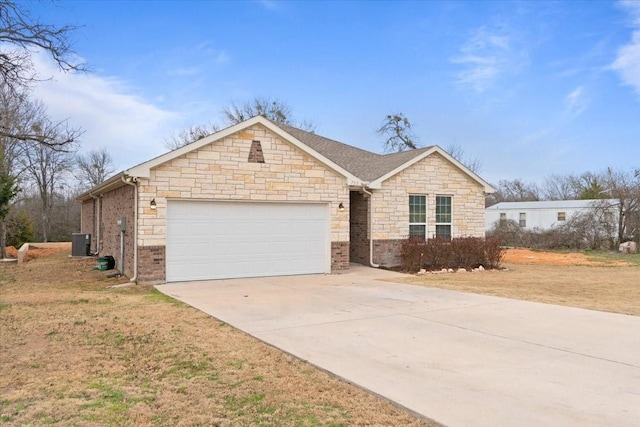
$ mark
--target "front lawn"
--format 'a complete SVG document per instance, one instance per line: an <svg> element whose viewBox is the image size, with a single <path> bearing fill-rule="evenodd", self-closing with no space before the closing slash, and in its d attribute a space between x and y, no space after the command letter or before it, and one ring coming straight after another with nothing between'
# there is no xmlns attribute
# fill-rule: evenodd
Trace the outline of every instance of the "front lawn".
<svg viewBox="0 0 640 427"><path fill-rule="evenodd" d="M22 265L0 265L0 424L13 426L49 424L83 426L106 425L313 426L382 425L424 426L429 425L385 401L258 341L218 320L165 296L149 287L107 288L120 279L107 279L104 273L91 270L95 260L72 260L67 257L68 252L60 252Z"/></svg>

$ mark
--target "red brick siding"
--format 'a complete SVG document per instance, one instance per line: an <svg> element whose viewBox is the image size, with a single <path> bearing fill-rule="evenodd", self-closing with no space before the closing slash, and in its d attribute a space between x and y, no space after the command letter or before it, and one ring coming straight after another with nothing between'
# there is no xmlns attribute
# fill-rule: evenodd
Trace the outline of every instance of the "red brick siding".
<svg viewBox="0 0 640 427"><path fill-rule="evenodd" d="M401 265L401 244L405 239L389 239L387 240L374 240L373 245L373 257L374 263L379 264L382 266L388 267Z"/></svg>
<svg viewBox="0 0 640 427"><path fill-rule="evenodd" d="M82 202L81 207L81 217L80 232L82 233L91 234L91 252L93 253L97 250L96 237L96 202L93 198Z"/></svg>
<svg viewBox="0 0 640 427"><path fill-rule="evenodd" d="M166 250L165 246L147 246L147 247L138 247L138 283L160 283L166 281Z"/></svg>
<svg viewBox="0 0 640 427"><path fill-rule="evenodd" d="M126 217L126 230L124 234L124 275L128 277L132 277L134 272L134 234L135 227L134 220L134 206L135 189L129 185L125 185L116 189L103 194L101 200L101 221L102 230L100 234L101 244L100 256L110 255L114 257L116 261L116 268L121 269L120 249L121 245L120 227L116 222L122 217Z"/></svg>
<svg viewBox="0 0 640 427"><path fill-rule="evenodd" d="M367 265L369 264L369 250L368 227L368 200L363 193L355 192L350 192L350 238L349 253L350 261Z"/></svg>
<svg viewBox="0 0 640 427"><path fill-rule="evenodd" d="M331 270L334 271L349 270L349 242L331 242Z"/></svg>

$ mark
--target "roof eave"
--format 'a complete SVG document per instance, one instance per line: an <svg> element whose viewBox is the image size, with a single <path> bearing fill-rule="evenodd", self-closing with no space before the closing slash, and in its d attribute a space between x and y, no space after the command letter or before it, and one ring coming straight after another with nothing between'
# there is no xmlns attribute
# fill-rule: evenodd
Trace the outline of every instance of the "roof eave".
<svg viewBox="0 0 640 427"><path fill-rule="evenodd" d="M81 201L87 200L97 196L113 189L121 186L126 184L122 180L126 175L124 171L115 175L84 193L75 198L76 200Z"/></svg>
<svg viewBox="0 0 640 427"><path fill-rule="evenodd" d="M488 194L495 193L497 190L460 162L436 145L392 170L378 178L374 180L369 184L369 188L376 189L380 189L383 182L400 172L420 161L432 154L437 153L441 155L450 162L483 187L484 193Z"/></svg>
<svg viewBox="0 0 640 427"><path fill-rule="evenodd" d="M259 115L248 120L231 126L200 139L194 142L137 165L124 171L127 175L136 177L149 178L150 174L152 168L189 153L218 140L224 138L240 131L257 123L264 123Z"/></svg>

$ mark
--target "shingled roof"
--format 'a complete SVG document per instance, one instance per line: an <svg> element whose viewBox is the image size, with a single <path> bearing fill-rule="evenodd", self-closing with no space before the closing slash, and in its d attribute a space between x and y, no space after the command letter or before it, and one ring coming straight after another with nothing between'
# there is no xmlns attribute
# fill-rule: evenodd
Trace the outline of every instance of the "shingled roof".
<svg viewBox="0 0 640 427"><path fill-rule="evenodd" d="M378 154L355 147L284 124L271 121L261 116L256 116L243 122L228 127L194 142L161 155L123 171L115 176L96 186L78 198L80 201L120 185L126 185L125 180L131 178L149 178L154 167L198 149L256 124L261 124L283 137L303 151L317 158L328 166L346 177L350 185L366 185L371 189L381 188L382 182L402 170L432 153L437 153L444 157L485 188L485 192L491 193L496 191L493 187L437 146L433 146L389 154Z"/></svg>
<svg viewBox="0 0 640 427"><path fill-rule="evenodd" d="M378 154L355 147L296 128L282 123L271 121L271 123L284 131L351 173L365 182L373 181L399 167L413 158L432 148L428 147L384 155Z"/></svg>

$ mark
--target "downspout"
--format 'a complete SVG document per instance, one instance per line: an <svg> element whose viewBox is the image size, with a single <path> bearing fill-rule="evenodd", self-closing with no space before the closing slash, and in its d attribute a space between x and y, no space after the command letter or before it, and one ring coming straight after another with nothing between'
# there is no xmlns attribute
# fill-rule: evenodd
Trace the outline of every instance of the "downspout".
<svg viewBox="0 0 640 427"><path fill-rule="evenodd" d="M369 210L368 215L369 235L370 239L369 244L370 248L369 252L369 263L371 267L379 269L380 265L373 262L373 227L372 229L373 223L373 193L366 190L364 183L362 187L363 192L369 195Z"/></svg>
<svg viewBox="0 0 640 427"><path fill-rule="evenodd" d="M138 236L137 232L138 226L138 190L137 179L134 177L126 177L122 176L122 181L126 184L130 185L134 187L134 219L133 223L134 251L134 272L133 276L129 281L133 283L137 282L138 268Z"/></svg>
<svg viewBox="0 0 640 427"><path fill-rule="evenodd" d="M94 221L96 238L96 256L100 253L100 216L100 197L95 196L89 191L89 196L95 200L96 204L96 213ZM82 222L82 217L81 220Z"/></svg>

